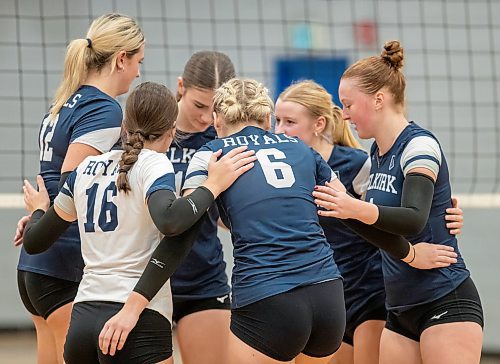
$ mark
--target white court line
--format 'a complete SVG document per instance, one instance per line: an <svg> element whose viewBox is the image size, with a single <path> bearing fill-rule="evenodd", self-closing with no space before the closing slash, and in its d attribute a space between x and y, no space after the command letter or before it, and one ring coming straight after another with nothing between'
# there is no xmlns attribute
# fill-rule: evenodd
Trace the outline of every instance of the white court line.
<svg viewBox="0 0 500 364"><path fill-rule="evenodd" d="M476 194L459 194L453 195L458 198L459 206L463 208L500 208L500 194L493 194L480 193ZM0 193L0 209L24 209L23 195L18 193Z"/></svg>
<svg viewBox="0 0 500 364"><path fill-rule="evenodd" d="M23 194L17 193L0 193L0 209L24 209L24 207Z"/></svg>

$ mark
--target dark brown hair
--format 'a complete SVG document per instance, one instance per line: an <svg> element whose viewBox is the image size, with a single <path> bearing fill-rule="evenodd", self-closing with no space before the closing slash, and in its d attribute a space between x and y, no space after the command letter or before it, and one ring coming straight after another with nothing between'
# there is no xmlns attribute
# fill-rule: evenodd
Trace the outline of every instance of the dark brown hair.
<svg viewBox="0 0 500 364"><path fill-rule="evenodd" d="M119 174L117 181L118 190L127 193L130 189L127 176L128 171L132 168L144 146L144 141L153 141L162 136L165 132L174 128L175 122L178 112L177 102L173 94L166 86L152 82L144 82L137 86L129 96L126 103L125 116L123 123L123 127L126 133L126 139L122 144L124 151L121 156Z"/></svg>
<svg viewBox="0 0 500 364"><path fill-rule="evenodd" d="M201 89L215 90L228 80L235 77L235 71L233 63L228 56L222 53L214 51L200 51L193 54L187 62L184 68L182 76L184 88L188 88L193 87ZM176 97L179 102L182 96L177 92Z"/></svg>
<svg viewBox="0 0 500 364"><path fill-rule="evenodd" d="M367 94L373 95L385 86L392 93L395 104L404 106L405 102L405 89L406 83L404 75L400 70L403 66L404 51L398 40L385 42L384 48L380 56L374 56L362 59L350 66L344 73L342 79L352 78L361 91Z"/></svg>

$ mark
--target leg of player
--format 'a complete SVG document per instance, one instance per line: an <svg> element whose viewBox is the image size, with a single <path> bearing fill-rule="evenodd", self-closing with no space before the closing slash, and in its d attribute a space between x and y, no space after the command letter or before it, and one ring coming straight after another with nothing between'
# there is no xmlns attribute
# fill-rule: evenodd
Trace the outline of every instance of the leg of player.
<svg viewBox="0 0 500 364"><path fill-rule="evenodd" d="M159 364L173 364L173 357L170 357L170 358L163 361L156 363Z"/></svg>
<svg viewBox="0 0 500 364"><path fill-rule="evenodd" d="M302 353L295 358L295 363L298 364L325 364L329 363L332 358L333 354L326 357L323 357L319 358L308 356Z"/></svg>
<svg viewBox="0 0 500 364"><path fill-rule="evenodd" d="M419 343L395 332L384 328L382 332L380 343L380 364L391 364L395 363L404 364L422 364L420 357L420 347Z"/></svg>
<svg viewBox="0 0 500 364"><path fill-rule="evenodd" d="M353 359L355 364L361 363L366 364L378 364L379 360L380 341L382 332L386 321L376 320L370 320L364 322L357 327L354 333L354 348Z"/></svg>
<svg viewBox="0 0 500 364"><path fill-rule="evenodd" d="M293 364L297 362L295 360L287 361L281 361L273 359L269 357L248 345L238 338L234 333L230 332L229 334L227 350L227 356L224 364L238 363L239 364Z"/></svg>
<svg viewBox="0 0 500 364"><path fill-rule="evenodd" d="M37 364L50 364L58 362L58 356L55 343L54 337L46 321L42 317L38 316L32 315L32 319L34 323L36 331L37 343Z"/></svg>
<svg viewBox="0 0 500 364"><path fill-rule="evenodd" d="M62 354L64 349L64 345L69 327L72 307L73 303L71 302L59 308L52 313L48 317L46 321L49 328L53 334L55 344L57 352L60 353L59 358L59 363L62 364Z"/></svg>
<svg viewBox="0 0 500 364"><path fill-rule="evenodd" d="M214 364L219 364L227 349L228 336L230 321L230 310L212 309L193 313L180 319L176 327L176 337L179 347L183 364L193 364L197 363Z"/></svg>
<svg viewBox="0 0 500 364"><path fill-rule="evenodd" d="M445 364L449 363L458 364L471 364L480 362L483 334L481 326L474 322L453 322L432 326L423 331L421 336L420 347L422 361L426 364Z"/></svg>
<svg viewBox="0 0 500 364"><path fill-rule="evenodd" d="M343 341L339 349L334 354L329 363L330 364L353 364L354 362L354 347L344 342Z"/></svg>

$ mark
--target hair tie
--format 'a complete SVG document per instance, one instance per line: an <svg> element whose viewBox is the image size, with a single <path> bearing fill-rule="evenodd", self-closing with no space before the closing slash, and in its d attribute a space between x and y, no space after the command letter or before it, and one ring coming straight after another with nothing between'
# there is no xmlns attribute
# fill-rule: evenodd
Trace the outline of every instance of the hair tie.
<svg viewBox="0 0 500 364"><path fill-rule="evenodd" d="M123 173L127 173L129 172L125 169L121 168L119 168L118 172L119 174Z"/></svg>
<svg viewBox="0 0 500 364"><path fill-rule="evenodd" d="M132 133L130 134L137 134L141 135L144 139L147 139L147 137L145 133L140 130L137 130Z"/></svg>
<svg viewBox="0 0 500 364"><path fill-rule="evenodd" d="M86 38L87 44L88 42L87 48L92 48L92 40L90 38Z"/></svg>

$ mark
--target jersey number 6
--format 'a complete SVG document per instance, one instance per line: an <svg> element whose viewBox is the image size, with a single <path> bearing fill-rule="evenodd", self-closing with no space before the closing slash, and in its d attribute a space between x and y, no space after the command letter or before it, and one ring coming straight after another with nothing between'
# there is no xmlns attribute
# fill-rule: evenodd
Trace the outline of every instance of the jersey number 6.
<svg viewBox="0 0 500 364"><path fill-rule="evenodd" d="M286 155L281 151L275 148L270 148L268 149L262 149L256 152L256 156L263 171L267 183L276 188L287 188L292 186L295 182L295 177L292 169L290 165L284 162L278 161L270 161L270 155L276 160L286 159Z"/></svg>

